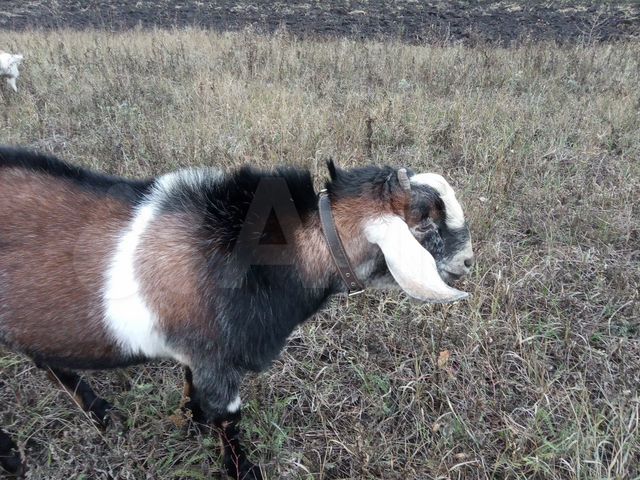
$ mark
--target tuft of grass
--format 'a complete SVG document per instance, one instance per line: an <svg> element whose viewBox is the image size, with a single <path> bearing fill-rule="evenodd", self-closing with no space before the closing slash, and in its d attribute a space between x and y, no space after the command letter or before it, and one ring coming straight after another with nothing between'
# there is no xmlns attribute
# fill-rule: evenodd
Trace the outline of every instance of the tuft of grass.
<svg viewBox="0 0 640 480"><path fill-rule="evenodd" d="M313 479L380 478L640 479L640 355L638 289L640 282L640 50L636 41L600 46L527 44L517 48L410 46L395 42L299 41L283 32L266 38L249 31L221 34L195 30L116 33L56 31L0 34L2 47L26 54L17 95L0 87L0 142L49 151L69 161L116 174L147 176L190 165L213 165L227 169L246 163L263 166L285 163L308 167L321 179L325 158L334 157L340 165L390 164L443 173L454 184L470 222L478 259L476 269L462 287L473 294L470 301L452 306L419 306L401 295L374 292L349 300L339 299L294 333L285 352L268 372L250 379L243 389L248 444L270 478ZM90 381L128 417L122 427L100 432L24 358L0 352L0 419L25 451L30 467L29 478L208 478L221 472L215 436L191 434L170 420L180 401L180 368L168 363L90 374Z"/></svg>

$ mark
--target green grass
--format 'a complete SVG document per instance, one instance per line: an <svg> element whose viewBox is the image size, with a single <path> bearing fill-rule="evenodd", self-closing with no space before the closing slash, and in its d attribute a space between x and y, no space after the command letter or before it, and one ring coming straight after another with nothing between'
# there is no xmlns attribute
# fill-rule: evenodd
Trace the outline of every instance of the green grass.
<svg viewBox="0 0 640 480"><path fill-rule="evenodd" d="M263 38L250 32L219 34L197 31L108 33L51 32L0 33L2 48L26 54L18 94L0 88L0 142L47 150L73 162L122 175L151 175L188 165L293 164L309 167L319 180L325 176L324 160L333 156L341 165L390 164L443 173L454 185L470 221L478 263L463 288L473 294L469 301L452 306L420 306L397 294L370 293L350 300L338 299L294 334L286 351L267 373L249 379L243 390L247 442L271 478L312 479L383 478L617 479L640 478L640 355L638 289L640 282L640 51L638 43L560 48L551 44L533 44L514 49L409 46L398 43L359 43L345 40L302 42L283 34ZM101 433L23 357L0 353L0 417L28 456L31 478L63 479L72 478L208 478L221 472L215 438L190 434L169 419L180 405L180 368L168 363L90 375L91 383L128 417L120 427ZM438 366L440 351L451 352L446 365Z"/></svg>

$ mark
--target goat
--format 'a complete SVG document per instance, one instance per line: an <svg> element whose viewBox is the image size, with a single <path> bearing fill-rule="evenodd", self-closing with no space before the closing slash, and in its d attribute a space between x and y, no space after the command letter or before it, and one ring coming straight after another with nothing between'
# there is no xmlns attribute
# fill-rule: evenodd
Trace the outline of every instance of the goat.
<svg viewBox="0 0 640 480"><path fill-rule="evenodd" d="M17 93L16 79L19 77L18 67L24 58L22 54L11 54L0 50L0 78L5 78L9 86Z"/></svg>
<svg viewBox="0 0 640 480"><path fill-rule="evenodd" d="M467 294L447 285L471 270L473 258L468 226L452 189L442 176L372 166L343 170L328 162L330 178L319 198L308 170L281 167L267 172L244 166L226 174L213 168L187 169L146 180L129 180L95 173L38 153L0 147L0 345L29 356L77 399L102 427L109 422L110 403L98 398L73 370L116 368L167 357L185 365L185 391L194 422L216 427L221 437L226 473L233 478L262 479L261 469L249 461L240 442L240 384L245 373L264 371L278 355L293 329L318 311L331 295L353 290L360 283L369 288L395 287L422 301L447 302L463 299ZM0 430L0 463L7 470L20 473L24 464L9 436Z"/></svg>

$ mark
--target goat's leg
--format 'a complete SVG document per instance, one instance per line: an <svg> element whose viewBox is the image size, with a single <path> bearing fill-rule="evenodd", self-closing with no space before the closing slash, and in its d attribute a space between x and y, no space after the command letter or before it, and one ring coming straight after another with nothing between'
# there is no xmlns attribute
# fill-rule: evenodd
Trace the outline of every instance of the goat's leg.
<svg viewBox="0 0 640 480"><path fill-rule="evenodd" d="M193 411L193 420L213 426L220 434L221 449L227 474L232 478L238 480L262 480L262 475L259 467L248 460L246 453L240 442L240 431L239 424L241 417L239 391L240 375L234 372L213 372L209 370L202 372L196 372L195 376L191 376L191 371L187 368L186 373L185 392L189 394L190 401L185 405Z"/></svg>
<svg viewBox="0 0 640 480"><path fill-rule="evenodd" d="M190 412L191 418L196 425L206 425L207 421L206 415L199 404L195 399L195 391L193 383L193 375L191 370L189 367L185 367L185 373L183 395L183 402L182 409Z"/></svg>
<svg viewBox="0 0 640 480"><path fill-rule="evenodd" d="M237 480L243 479L250 480L262 480L262 474L259 466L254 464L248 459L245 451L240 442L240 430L239 425L241 418L241 411L239 406L237 412L227 414L219 417L213 421L220 433L221 446L226 470L228 475Z"/></svg>
<svg viewBox="0 0 640 480"><path fill-rule="evenodd" d="M14 91L15 92L17 92L16 79L17 78L11 77L7 77L6 79L7 83Z"/></svg>
<svg viewBox="0 0 640 480"><path fill-rule="evenodd" d="M102 428L106 428L110 422L110 418L109 413L113 408L110 403L96 395L86 381L73 372L60 369L54 369L46 367L40 367L46 369L49 377L54 383L60 386L72 396L77 404L86 412L89 413L93 420Z"/></svg>
<svg viewBox="0 0 640 480"><path fill-rule="evenodd" d="M0 428L0 467L10 474L12 475L19 476L23 474L24 470L23 462L19 452L17 446L8 434Z"/></svg>

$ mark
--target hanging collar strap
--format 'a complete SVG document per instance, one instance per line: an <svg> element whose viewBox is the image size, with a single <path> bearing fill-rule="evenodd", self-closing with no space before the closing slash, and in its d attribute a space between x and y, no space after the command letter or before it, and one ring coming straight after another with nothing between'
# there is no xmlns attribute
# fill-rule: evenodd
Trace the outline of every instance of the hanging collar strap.
<svg viewBox="0 0 640 480"><path fill-rule="evenodd" d="M322 229L327 244L332 257L340 275L347 287L349 296L361 293L366 289L357 276L352 267L336 228L335 222L332 213L330 200L326 190L322 190L318 196L318 206Z"/></svg>

